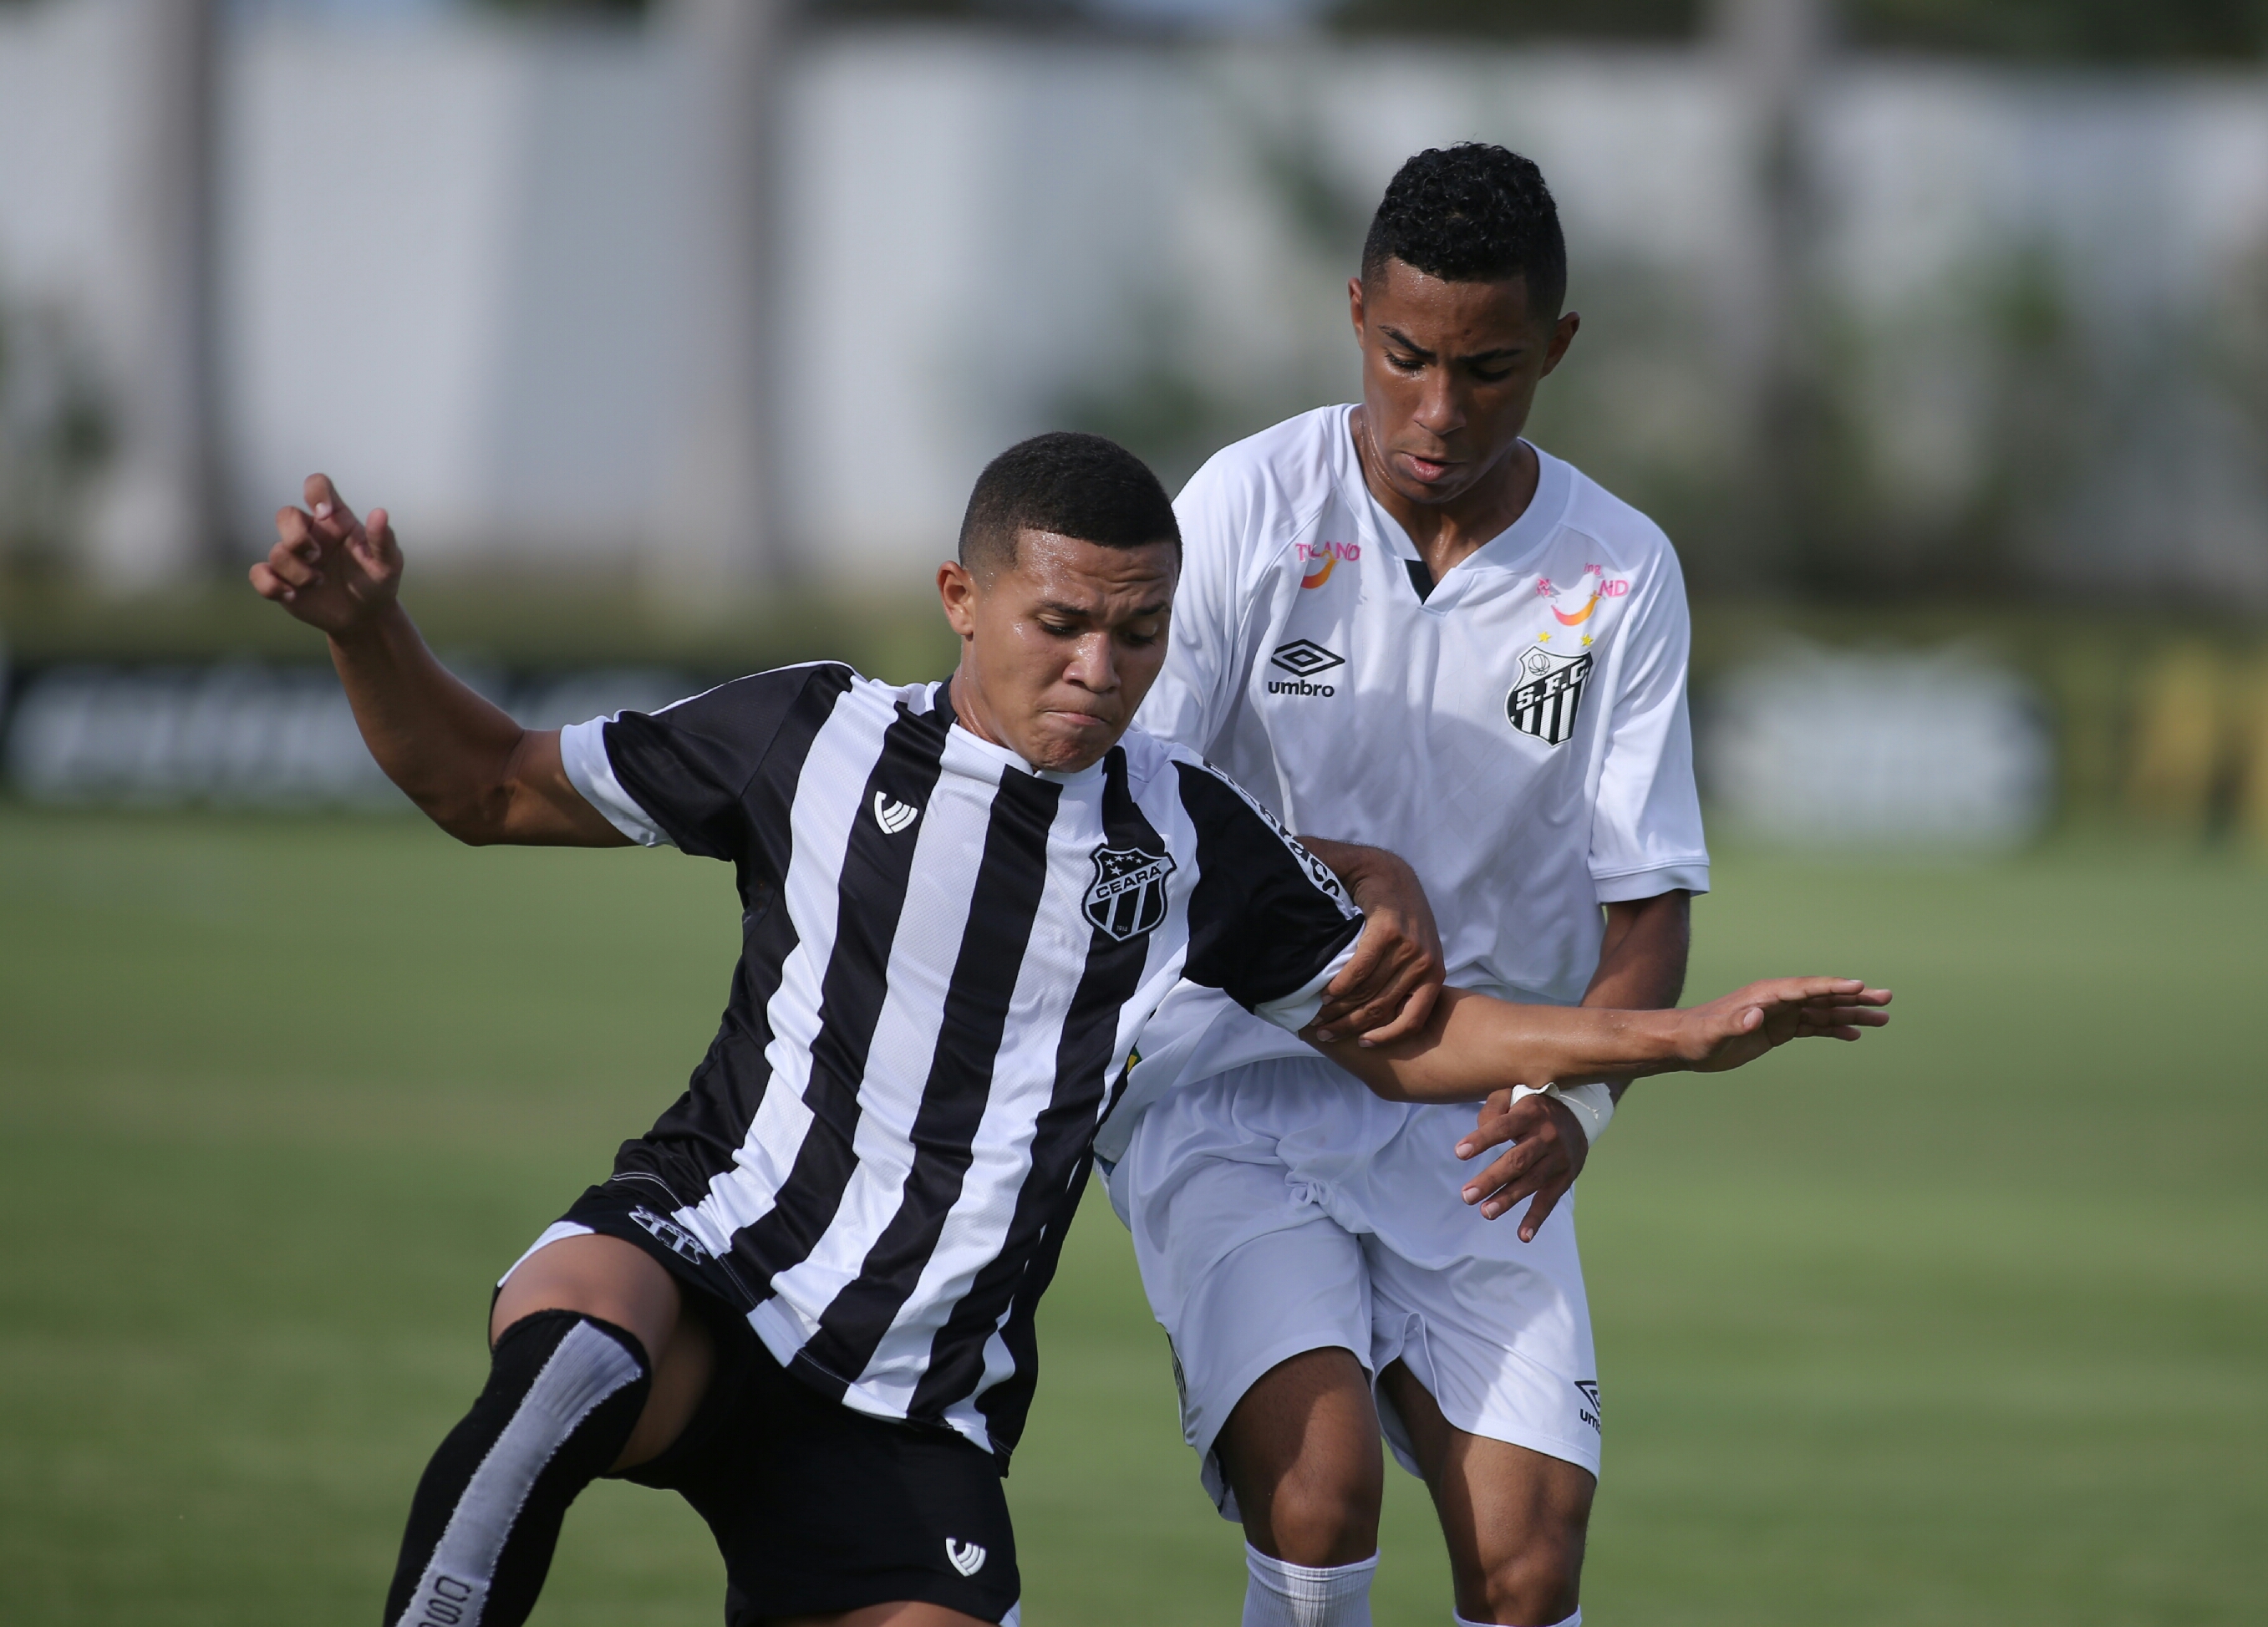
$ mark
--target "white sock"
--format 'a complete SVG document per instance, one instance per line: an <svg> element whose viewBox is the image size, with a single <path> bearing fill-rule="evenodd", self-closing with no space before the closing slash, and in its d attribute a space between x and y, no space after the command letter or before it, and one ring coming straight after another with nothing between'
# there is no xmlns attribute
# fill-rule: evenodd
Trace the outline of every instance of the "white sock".
<svg viewBox="0 0 2268 1627"><path fill-rule="evenodd" d="M1580 1627L1581 1613L1580 1609L1559 1623L1552 1624L1552 1627ZM1453 1620L1456 1627L1490 1627L1490 1624L1475 1623L1453 1611Z"/></svg>
<svg viewBox="0 0 2268 1627"><path fill-rule="evenodd" d="M1270 1557L1247 1543L1248 1580L1241 1627L1371 1627L1370 1587L1378 1560L1376 1555L1359 1563L1332 1567L1305 1567Z"/></svg>

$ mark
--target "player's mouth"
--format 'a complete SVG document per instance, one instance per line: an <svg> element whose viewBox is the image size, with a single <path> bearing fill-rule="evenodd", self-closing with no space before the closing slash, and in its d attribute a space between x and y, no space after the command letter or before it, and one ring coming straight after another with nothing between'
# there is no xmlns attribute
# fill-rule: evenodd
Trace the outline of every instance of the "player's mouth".
<svg viewBox="0 0 2268 1627"><path fill-rule="evenodd" d="M1051 708L1044 715L1076 730L1083 731L1115 729L1118 726L1116 720L1091 711L1064 708Z"/></svg>
<svg viewBox="0 0 2268 1627"><path fill-rule="evenodd" d="M1406 473L1421 484L1432 485L1441 482L1457 466L1447 459L1433 458L1406 451L1397 453Z"/></svg>

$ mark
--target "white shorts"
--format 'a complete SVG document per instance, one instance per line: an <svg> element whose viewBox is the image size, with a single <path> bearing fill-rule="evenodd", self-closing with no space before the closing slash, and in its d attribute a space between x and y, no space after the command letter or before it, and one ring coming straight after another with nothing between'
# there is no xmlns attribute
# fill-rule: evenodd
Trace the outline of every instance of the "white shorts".
<svg viewBox="0 0 2268 1627"><path fill-rule="evenodd" d="M1341 1346L1352 1351L1373 1377L1400 1358L1455 1427L1599 1470L1601 1432L1595 1361L1569 1194L1530 1244L1519 1241L1516 1212L1490 1223L1460 1197L1470 1168L1453 1150L1476 1118L1473 1106L1403 1106L1383 1101L1320 1056L1255 1063L1170 1093L1146 1111L1107 1182L1114 1207L1131 1231L1148 1299L1172 1344L1185 1437L1202 1457L1201 1480L1226 1517L1239 1518L1212 1447L1230 1412L1251 1385L1278 1363L1308 1350ZM1405 1469L1418 1473L1406 1433L1382 1393L1376 1400L1387 1441Z"/></svg>

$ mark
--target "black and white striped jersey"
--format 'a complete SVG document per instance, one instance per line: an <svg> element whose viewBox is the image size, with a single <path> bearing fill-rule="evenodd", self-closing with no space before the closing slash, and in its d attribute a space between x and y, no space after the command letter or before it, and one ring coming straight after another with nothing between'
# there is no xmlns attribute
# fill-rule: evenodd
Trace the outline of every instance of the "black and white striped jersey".
<svg viewBox="0 0 2268 1627"><path fill-rule="evenodd" d="M1032 1319L1086 1178L1094 1137L1123 1086L1125 1062L1145 1019L1181 977L1210 985L1289 1029L1308 1021L1361 927L1337 880L1251 799L1191 753L1132 731L1098 765L1077 774L1043 773L955 723L946 683L894 688L834 664L813 664L743 678L650 716L630 712L564 730L562 748L571 782L626 835L734 863L744 907L744 949L720 1029L686 1093L644 1137L622 1146L615 1174L666 1195L669 1219L725 1269L755 1331L792 1373L864 1413L946 1425L1004 1456L1020 1434L1035 1380Z"/></svg>

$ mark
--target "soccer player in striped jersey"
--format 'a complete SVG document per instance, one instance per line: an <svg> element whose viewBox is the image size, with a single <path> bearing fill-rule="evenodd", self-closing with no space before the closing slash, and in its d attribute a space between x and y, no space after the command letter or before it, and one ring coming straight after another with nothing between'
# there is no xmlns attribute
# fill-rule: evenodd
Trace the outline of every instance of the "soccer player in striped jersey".
<svg viewBox="0 0 2268 1627"><path fill-rule="evenodd" d="M1649 519L1521 437L1532 400L1577 333L1555 204L1534 164L1500 148L1471 144L1410 158L1385 191L1349 294L1363 365L1361 401L1306 413L1221 452L1177 500L1187 553L1167 663L1137 723L1220 764L1297 831L1389 848L1411 861L1436 907L1447 982L1514 1001L1631 1007L1674 1005L1684 978L1689 895L1709 887L1685 703L1687 614L1676 554ZM1426 1479L1447 1542L1459 1622L1573 1627L1603 1417L1569 1188L1615 1102L1606 1081L1491 1104L1482 1134L1461 1109L1385 1101L1207 989L1177 990L1145 1031L1128 1101L1098 1144L1181 1378L1184 1425L1208 1490L1248 1538L1248 1627L1366 1627L1384 1469L1381 1425L1398 1459ZM1510 1137L1510 1163L1459 1163Z"/></svg>
<svg viewBox="0 0 2268 1627"><path fill-rule="evenodd" d="M709 1520L728 1568L727 1620L907 1627L1017 1620L1020 1583L1001 1479L1035 1379L1033 1322L1139 1032L1162 998L1188 977L1292 1033L1308 1028L1366 928L1338 878L1197 755L1127 728L1162 659L1181 549L1171 504L1140 461L1097 437L1047 436L1010 450L984 470L939 588L962 656L949 681L890 687L827 662L745 677L664 710L526 732L438 664L396 600L401 562L383 510L360 523L319 475L253 575L254 588L324 631L367 743L389 776L445 829L471 843L663 844L734 865L745 946L721 1027L681 1099L504 1277L492 1306L490 1379L420 1480L385 1615L388 1627L509 1627L533 1608L568 1503L601 1474L677 1490ZM1327 1047L1373 1088L1399 1099L1475 1101L1499 1085L1738 1064L1793 1036L1858 1037L1887 995L1816 977L1765 983L1690 1012L1638 1014L1517 1007L1449 990L1403 1044Z"/></svg>

